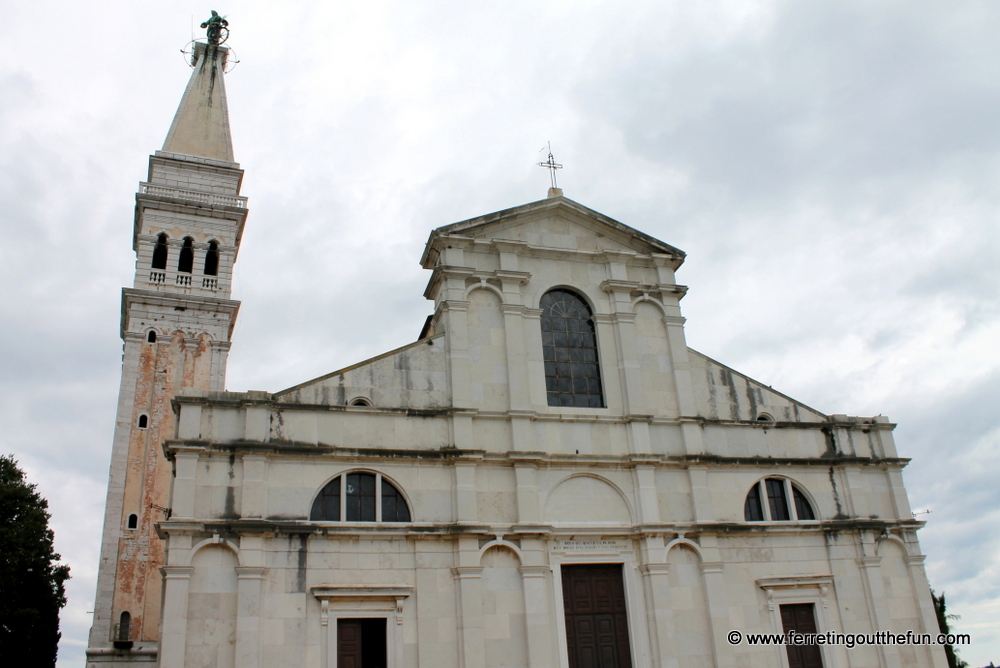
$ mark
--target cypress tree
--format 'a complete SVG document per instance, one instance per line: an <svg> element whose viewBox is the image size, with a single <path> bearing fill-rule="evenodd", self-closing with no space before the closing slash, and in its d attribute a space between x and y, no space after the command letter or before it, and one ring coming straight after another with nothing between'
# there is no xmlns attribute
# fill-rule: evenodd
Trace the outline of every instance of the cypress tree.
<svg viewBox="0 0 1000 668"><path fill-rule="evenodd" d="M50 515L47 510L48 504L35 490L35 485L28 483L13 456L0 456L0 656L6 665L29 668L54 666L60 637L59 626L59 611L65 604L64 583L69 577L69 566L58 563L61 557L53 549L54 534L48 526Z"/></svg>

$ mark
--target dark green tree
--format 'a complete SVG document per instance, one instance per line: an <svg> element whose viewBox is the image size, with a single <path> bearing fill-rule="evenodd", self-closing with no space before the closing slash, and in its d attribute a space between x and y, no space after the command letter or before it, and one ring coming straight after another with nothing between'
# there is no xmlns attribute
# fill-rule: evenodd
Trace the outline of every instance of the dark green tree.
<svg viewBox="0 0 1000 668"><path fill-rule="evenodd" d="M933 603L939 626L940 633L951 634L950 621L960 618L956 615L947 614L946 608L945 595L943 591L939 597L932 589L931 592ZM968 663L959 659L952 645L948 644L944 646L949 668L968 668Z"/></svg>
<svg viewBox="0 0 1000 668"><path fill-rule="evenodd" d="M61 557L53 551L53 533L48 526L50 515L47 511L48 503L35 490L35 485L28 483L13 456L0 456L0 656L4 665L32 668L39 667L51 668L55 663L59 638L59 611L65 604L64 583L69 577L69 567L58 563Z"/></svg>

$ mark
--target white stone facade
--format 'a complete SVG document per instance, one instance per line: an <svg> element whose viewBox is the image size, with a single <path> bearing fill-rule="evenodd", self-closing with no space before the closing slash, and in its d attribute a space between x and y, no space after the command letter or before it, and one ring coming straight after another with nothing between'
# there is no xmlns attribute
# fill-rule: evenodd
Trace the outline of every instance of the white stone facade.
<svg viewBox="0 0 1000 668"><path fill-rule="evenodd" d="M175 465L170 519L158 525L168 545L161 666L337 666L337 619L385 618L388 666L481 667L569 667L562 571L575 564L620 564L625 594L629 659L633 667L787 666L784 649L729 645L727 631L781 632L781 605L812 603L819 631L937 630L912 517L901 481L901 467L887 419L823 415L686 347L678 302L685 290L673 279L683 253L556 194L546 200L433 231L422 263L433 272L426 292L436 309L426 337L411 345L276 394L187 391L177 397L178 435L163 445ZM605 408L553 407L547 401L539 302L552 288L569 288L584 298L593 310ZM412 518L409 522L311 521L312 501L330 480L355 470L378 474L403 493ZM743 512L748 492L763 477L792 481L817 519L748 522ZM824 666L943 666L943 652L926 647L824 648Z"/></svg>

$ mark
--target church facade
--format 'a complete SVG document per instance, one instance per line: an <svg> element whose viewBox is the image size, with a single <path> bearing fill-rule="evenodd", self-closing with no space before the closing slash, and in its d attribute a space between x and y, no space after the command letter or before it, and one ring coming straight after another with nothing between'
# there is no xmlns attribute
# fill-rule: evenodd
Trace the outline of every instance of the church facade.
<svg viewBox="0 0 1000 668"><path fill-rule="evenodd" d="M123 293L125 357L98 595L87 665L158 663L162 667L460 668L945 667L943 650L930 646L750 646L746 633L911 631L937 635L937 626L901 471L908 461L898 455L887 418L823 414L688 347L679 303L687 290L675 280L685 253L566 197L554 187L543 200L432 230L420 261L430 275L424 293L434 310L414 343L278 392L225 392L225 359L239 303L229 300L229 281L247 211L231 149L222 76L226 48L203 46L164 150L153 155L136 207L137 284Z"/></svg>

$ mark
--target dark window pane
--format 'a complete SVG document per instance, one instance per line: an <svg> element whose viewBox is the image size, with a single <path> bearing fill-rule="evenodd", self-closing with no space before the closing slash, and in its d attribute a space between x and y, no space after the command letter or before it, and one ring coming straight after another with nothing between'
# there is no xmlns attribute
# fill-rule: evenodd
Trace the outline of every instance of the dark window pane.
<svg viewBox="0 0 1000 668"><path fill-rule="evenodd" d="M788 503L785 493L785 485L783 479L775 478L767 478L765 482L771 516L771 521L786 521L790 519Z"/></svg>
<svg viewBox="0 0 1000 668"><path fill-rule="evenodd" d="M339 476L328 483L316 498L313 505L310 515L310 520L315 521L339 521L340 517L340 495L341 477Z"/></svg>
<svg viewBox="0 0 1000 668"><path fill-rule="evenodd" d="M763 510L761 504L759 489L759 484L755 484L751 489L746 499L744 512L746 521L763 521Z"/></svg>
<svg viewBox="0 0 1000 668"><path fill-rule="evenodd" d="M382 480L382 521L387 522L406 522L410 521L408 509L404 500L398 490L385 480Z"/></svg>
<svg viewBox="0 0 1000 668"><path fill-rule="evenodd" d="M374 496L376 479L375 475L369 474L359 474L361 490L362 496Z"/></svg>
<svg viewBox="0 0 1000 668"><path fill-rule="evenodd" d="M375 475L366 473L354 473L346 475L346 492L347 496L346 503L346 521L375 521Z"/></svg>
<svg viewBox="0 0 1000 668"><path fill-rule="evenodd" d="M374 522L376 519L376 500L374 495L368 496L361 496L361 502L360 521Z"/></svg>
<svg viewBox="0 0 1000 668"><path fill-rule="evenodd" d="M793 495L795 503L796 511L799 520L812 520L816 519L815 515L811 506L803 494L798 489L793 486Z"/></svg>
<svg viewBox="0 0 1000 668"><path fill-rule="evenodd" d="M541 321L543 340L543 359L547 362L556 361L554 368L547 363L545 368L549 405L566 406L599 407L604 406L596 346L596 337L590 308L582 298L569 290L557 289L543 295L540 303L543 313Z"/></svg>

